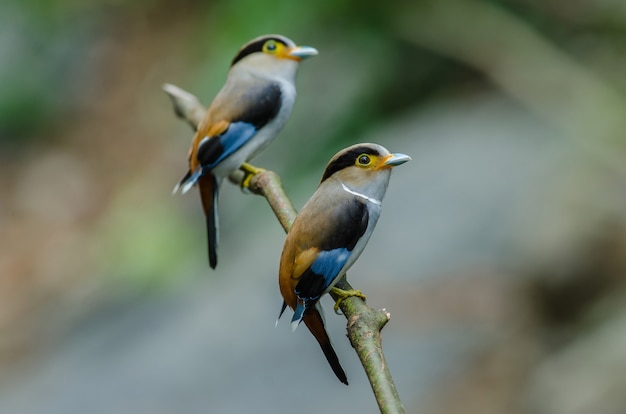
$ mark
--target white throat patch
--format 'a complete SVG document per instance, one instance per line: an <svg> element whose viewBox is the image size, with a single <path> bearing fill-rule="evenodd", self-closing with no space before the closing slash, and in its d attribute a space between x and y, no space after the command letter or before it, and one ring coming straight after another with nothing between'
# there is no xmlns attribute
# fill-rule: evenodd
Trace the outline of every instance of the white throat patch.
<svg viewBox="0 0 626 414"><path fill-rule="evenodd" d="M340 181L341 184L343 189L347 192L358 197L360 197L376 205L382 205L381 201L370 197L355 191L346 186L343 182Z"/></svg>

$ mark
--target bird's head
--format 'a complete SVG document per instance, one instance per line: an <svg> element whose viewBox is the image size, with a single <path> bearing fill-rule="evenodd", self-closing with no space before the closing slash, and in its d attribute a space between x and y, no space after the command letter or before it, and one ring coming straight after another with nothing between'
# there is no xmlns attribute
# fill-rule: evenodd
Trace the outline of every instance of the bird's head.
<svg viewBox="0 0 626 414"><path fill-rule="evenodd" d="M378 199L383 197L389 180L391 169L412 159L408 155L399 153L391 153L385 148L380 145L371 143L363 143L348 147L335 154L328 164L322 177L321 184L331 178L346 185L353 190Z"/></svg>
<svg viewBox="0 0 626 414"><path fill-rule="evenodd" d="M274 34L270 35L264 35L251 40L242 47L231 63L231 67L240 66L261 75L275 76L288 78L294 77L299 63L308 57L317 55L318 51L314 48L306 46L298 46L290 39L281 35Z"/></svg>

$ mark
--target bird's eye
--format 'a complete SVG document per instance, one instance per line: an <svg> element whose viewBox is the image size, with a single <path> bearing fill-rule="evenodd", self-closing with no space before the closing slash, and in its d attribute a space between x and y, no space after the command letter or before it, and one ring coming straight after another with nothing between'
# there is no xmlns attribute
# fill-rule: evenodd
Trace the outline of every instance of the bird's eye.
<svg viewBox="0 0 626 414"><path fill-rule="evenodd" d="M371 160L369 156L365 154L363 154L359 156L357 161L359 165L364 166L366 166L370 164L371 162Z"/></svg>
<svg viewBox="0 0 626 414"><path fill-rule="evenodd" d="M275 41L274 40L270 40L265 43L265 47L264 48L266 52L273 53L277 50L277 45Z"/></svg>

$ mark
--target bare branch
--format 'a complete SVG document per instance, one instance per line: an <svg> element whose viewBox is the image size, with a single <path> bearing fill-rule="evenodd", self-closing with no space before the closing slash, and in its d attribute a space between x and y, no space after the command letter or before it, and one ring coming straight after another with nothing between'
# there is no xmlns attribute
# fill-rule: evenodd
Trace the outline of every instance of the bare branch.
<svg viewBox="0 0 626 414"><path fill-rule="evenodd" d="M348 337L360 360L365 370L381 412L385 414L400 414L405 412L384 356L381 331L390 318L390 314L385 310L375 310L367 306L363 300L357 297L350 297L340 302L340 308L347 320ZM263 196L268 202L286 233L297 216L297 212L284 190L279 176L274 172L266 170L252 177L249 188L253 193ZM196 129L206 110L195 96L173 85L165 84L164 89L172 100L176 114ZM343 277L336 286L344 290L353 290L352 286ZM232 174L231 179L236 182L240 182L241 175ZM332 292L333 299L338 300Z"/></svg>
<svg viewBox="0 0 626 414"><path fill-rule="evenodd" d="M173 103L175 114L180 118L186 121L195 131L202 120L206 110L198 99L193 95L174 85L167 83L163 85L163 89L168 95Z"/></svg>

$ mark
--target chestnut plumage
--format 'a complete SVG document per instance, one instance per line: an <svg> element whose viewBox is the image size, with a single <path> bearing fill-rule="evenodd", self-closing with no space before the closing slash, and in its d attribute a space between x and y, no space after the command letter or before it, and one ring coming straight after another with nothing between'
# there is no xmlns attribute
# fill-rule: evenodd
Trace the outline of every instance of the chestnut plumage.
<svg viewBox="0 0 626 414"><path fill-rule="evenodd" d="M280 35L265 35L252 40L242 47L233 60L225 84L209 107L194 136L188 156L190 168L174 189L183 193L198 185L207 226L209 262L212 269L217 266L217 249L219 237L218 202L219 189L224 178L262 151L278 134L289 118L296 97L295 78L299 62L307 57L318 54L314 48L296 45L292 40Z"/></svg>
<svg viewBox="0 0 626 414"><path fill-rule="evenodd" d="M328 293L358 258L370 238L379 217L383 198L387 188L392 168L411 159L405 154L392 154L385 148L376 144L367 143L354 145L338 152L329 162L324 172L318 189L302 208L287 235L280 261L279 284L284 301L280 315L288 306L295 311L290 324L293 330L303 321L317 340L334 372L341 382L348 384L346 375L331 344L325 329L319 300L324 294Z"/></svg>

